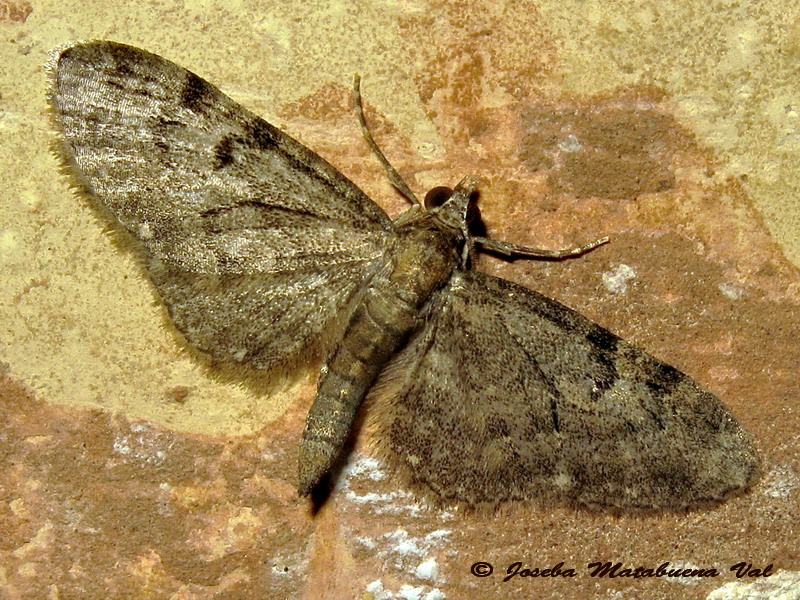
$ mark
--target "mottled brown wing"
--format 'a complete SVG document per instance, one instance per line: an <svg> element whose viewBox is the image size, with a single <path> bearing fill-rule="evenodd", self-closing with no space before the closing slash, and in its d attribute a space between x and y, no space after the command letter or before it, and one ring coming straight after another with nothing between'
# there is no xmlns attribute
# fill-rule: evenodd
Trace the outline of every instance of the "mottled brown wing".
<svg viewBox="0 0 800 600"><path fill-rule="evenodd" d="M378 420L383 428L381 442L415 484L444 502L462 502L473 505L511 500L538 499L621 509L686 508L721 499L747 486L757 471L758 459L749 437L717 398L676 369L660 362L559 303L513 283L476 272L460 272L434 300L424 326L384 374Z"/></svg>
<svg viewBox="0 0 800 600"><path fill-rule="evenodd" d="M319 338L371 273L378 269L395 241L394 227L386 214L347 179L316 154L239 105L204 80L169 61L139 49L110 42L78 44L63 51L53 63L51 103L65 138L66 159L76 167L88 192L137 239L146 256L148 269L176 324L192 344L222 362L244 363L267 369L287 363Z"/></svg>

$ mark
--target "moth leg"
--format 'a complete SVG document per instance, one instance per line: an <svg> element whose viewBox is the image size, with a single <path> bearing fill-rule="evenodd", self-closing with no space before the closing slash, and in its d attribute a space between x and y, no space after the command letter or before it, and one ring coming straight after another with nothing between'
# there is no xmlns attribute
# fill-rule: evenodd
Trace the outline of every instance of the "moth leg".
<svg viewBox="0 0 800 600"><path fill-rule="evenodd" d="M609 237L604 237L582 246L573 248L558 250L549 250L526 247L478 236L471 238L484 248L501 254L505 256L516 256L536 258L553 259L557 260L569 257L579 256L599 246L609 242Z"/></svg>
<svg viewBox="0 0 800 600"><path fill-rule="evenodd" d="M364 112L360 88L361 79L359 74L354 75L354 101L355 107L363 135L373 152L385 169L392 184L413 206L414 215L422 209L422 204L388 160L375 141L368 126Z"/></svg>
<svg viewBox="0 0 800 600"><path fill-rule="evenodd" d="M466 266L474 264L475 246L476 238L466 235L464 245L462 249L461 262L462 265Z"/></svg>

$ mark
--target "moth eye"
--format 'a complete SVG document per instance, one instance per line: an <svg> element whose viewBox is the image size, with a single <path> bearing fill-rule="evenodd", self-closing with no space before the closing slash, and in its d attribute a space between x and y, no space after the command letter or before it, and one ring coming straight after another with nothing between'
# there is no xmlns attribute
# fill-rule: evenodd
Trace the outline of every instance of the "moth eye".
<svg viewBox="0 0 800 600"><path fill-rule="evenodd" d="M427 209L431 209L436 208L442 205L452 196L453 192L451 188L444 186L437 186L427 192L424 199L424 204Z"/></svg>

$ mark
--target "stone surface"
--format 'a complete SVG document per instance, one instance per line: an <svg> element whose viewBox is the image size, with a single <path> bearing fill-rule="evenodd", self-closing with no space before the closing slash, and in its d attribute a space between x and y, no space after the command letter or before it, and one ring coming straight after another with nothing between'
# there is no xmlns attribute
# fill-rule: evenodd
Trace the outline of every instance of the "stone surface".
<svg viewBox="0 0 800 600"><path fill-rule="evenodd" d="M159 598L421 598L703 598L727 584L750 585L727 570L738 561L773 566L790 582L799 570L800 457L798 303L799 166L796 59L800 51L800 9L777 1L748 4L585 2L487 2L281 3L245 4L16 3L27 18L6 18L0 75L3 82L3 221L0 225L0 359L3 363L0 409L0 596L26 599ZM294 494L297 444L318 371L272 382L270 388L214 377L183 350L135 261L116 246L58 173L46 111L44 63L51 49L72 39L109 38L147 48L192 69L325 156L395 216L403 208L362 139L349 102L352 73L362 73L367 107L381 146L415 190L456 182L467 173L483 177L481 211L491 235L526 245L566 246L609 235L613 242L578 260L559 263L482 261L481 268L551 295L694 377L721 397L757 440L765 475L753 491L714 510L633 518L513 505L492 513L466 513L420 505L373 458L366 425L337 489L318 513ZM585 565L595 561L718 569L720 577L675 579L590 578ZM502 578L515 560L540 570L562 562L578 572L575 578ZM480 579L469 572L477 560L494 564L495 574Z"/></svg>

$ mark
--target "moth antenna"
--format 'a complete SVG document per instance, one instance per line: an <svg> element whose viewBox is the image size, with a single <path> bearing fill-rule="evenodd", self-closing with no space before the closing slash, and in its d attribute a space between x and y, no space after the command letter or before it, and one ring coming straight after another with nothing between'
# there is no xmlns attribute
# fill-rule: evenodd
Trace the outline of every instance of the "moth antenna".
<svg viewBox="0 0 800 600"><path fill-rule="evenodd" d="M354 103L363 135L373 152L385 169L392 184L406 199L416 206L422 206L422 204L389 161L384 154L375 141L368 126L363 108L362 98L360 89L361 79L360 74L355 74L354 79Z"/></svg>
<svg viewBox="0 0 800 600"><path fill-rule="evenodd" d="M549 250L520 246L506 242L478 236L472 237L475 243L479 244L485 249L496 252L502 255L510 257L537 258L544 259L559 260L584 254L610 241L610 237L604 237L579 247L556 250Z"/></svg>

